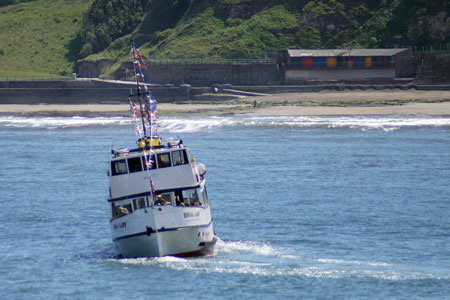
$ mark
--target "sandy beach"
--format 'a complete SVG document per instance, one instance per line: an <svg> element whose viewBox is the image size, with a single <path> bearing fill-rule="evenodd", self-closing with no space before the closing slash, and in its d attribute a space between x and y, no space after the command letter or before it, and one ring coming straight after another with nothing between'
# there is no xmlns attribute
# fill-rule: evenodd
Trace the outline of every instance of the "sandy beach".
<svg viewBox="0 0 450 300"><path fill-rule="evenodd" d="M159 103L158 108L161 116L168 115L212 115L235 114L266 115L417 115L450 116L450 91L385 90L381 91L368 90L370 91L329 91L309 93L293 93L277 94L260 97L249 97L218 103L213 101L179 104ZM84 104L76 105L54 104L24 105L12 104L0 104L0 114L5 115L72 116L129 115L129 104ZM254 106L256 100L256 109Z"/></svg>

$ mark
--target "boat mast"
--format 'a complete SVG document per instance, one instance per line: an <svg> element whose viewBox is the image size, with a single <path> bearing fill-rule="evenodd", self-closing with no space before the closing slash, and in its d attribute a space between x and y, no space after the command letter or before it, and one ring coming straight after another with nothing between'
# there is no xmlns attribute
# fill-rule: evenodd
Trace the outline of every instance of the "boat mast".
<svg viewBox="0 0 450 300"><path fill-rule="evenodd" d="M149 178L150 189L151 189L153 200L154 202L156 199L156 190L151 176L149 171L152 166L154 162L153 158L154 154L153 149L153 133L152 129L153 121L154 116L153 115L152 104L156 111L156 107L155 103L151 103L152 98L150 92L145 84L145 80L144 71L147 68L138 50L133 41L132 51L134 68L135 72L137 91L137 96L139 100L141 119L142 124L144 145L142 149L147 167L147 171ZM150 133L150 149L147 149L147 134L146 123L148 122ZM146 109L146 114L147 120L145 119L144 114L144 110L143 103L142 94L144 94L146 101L147 108ZM144 83L143 84L144 93L141 92L140 82ZM148 154L147 150L151 151ZM138 127L136 131L139 131Z"/></svg>
<svg viewBox="0 0 450 300"><path fill-rule="evenodd" d="M132 48L133 60L137 89L137 96L139 100L141 119L144 136L145 137L147 137L146 128L144 117L144 112L142 100L141 95L141 88L139 82L144 80L142 70L146 66L142 66L140 60L141 60L140 55L136 49L136 47L134 43L133 44ZM149 121L150 131L151 133L151 124Z"/></svg>

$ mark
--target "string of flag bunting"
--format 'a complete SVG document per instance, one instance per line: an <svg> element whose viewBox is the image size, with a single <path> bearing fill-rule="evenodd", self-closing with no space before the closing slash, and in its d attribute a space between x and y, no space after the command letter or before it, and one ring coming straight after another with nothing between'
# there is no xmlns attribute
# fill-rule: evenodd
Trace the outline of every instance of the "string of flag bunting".
<svg viewBox="0 0 450 300"><path fill-rule="evenodd" d="M135 123L136 134L140 142L143 138L145 140L150 137L150 147L143 147L144 155L148 169L152 169L155 154L153 150L153 146L152 139L160 139L161 132L159 130L161 125L159 121L159 115L157 111L157 102L147 85L148 81L146 72L147 68L138 48L133 44L132 51L133 61L136 79L139 102L139 109L130 97L130 106ZM155 200L155 189L153 181L150 176L150 184L152 191L153 197Z"/></svg>

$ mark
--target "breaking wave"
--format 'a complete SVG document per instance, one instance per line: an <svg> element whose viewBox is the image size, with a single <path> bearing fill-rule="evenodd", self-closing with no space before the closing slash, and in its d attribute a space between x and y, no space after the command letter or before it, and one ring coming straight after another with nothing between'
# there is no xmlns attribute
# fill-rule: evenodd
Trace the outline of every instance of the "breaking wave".
<svg viewBox="0 0 450 300"><path fill-rule="evenodd" d="M278 127L307 129L312 128L343 128L363 130L380 130L389 131L404 128L431 127L450 127L450 117L420 117L398 116L391 117L379 116L346 116L342 117L330 116L229 116L225 117L200 117L161 118L161 130L164 132L171 132L175 133L207 131L215 130L224 127L261 127L265 128ZM0 126L26 128L38 128L51 129L96 126L128 126L132 125L134 121L130 118L126 117L32 117L0 116Z"/></svg>
<svg viewBox="0 0 450 300"><path fill-rule="evenodd" d="M236 116L232 117L213 117L200 119L196 118L171 118L163 120L163 130L174 132L192 132L213 130L221 127L230 126L257 127L262 127L266 128L275 127L298 128L302 129L317 128L334 128L366 130L380 130L389 131L404 128L431 127L450 127L450 117L402 117L348 116L344 117L322 116L282 116L278 117L270 116L259 117L241 116Z"/></svg>
<svg viewBox="0 0 450 300"><path fill-rule="evenodd" d="M0 116L0 126L23 128L41 128L48 129L69 128L78 127L101 126L113 126L111 125L119 126L132 124L132 120L130 118L118 117L97 117L93 118L85 117L27 117L5 116Z"/></svg>

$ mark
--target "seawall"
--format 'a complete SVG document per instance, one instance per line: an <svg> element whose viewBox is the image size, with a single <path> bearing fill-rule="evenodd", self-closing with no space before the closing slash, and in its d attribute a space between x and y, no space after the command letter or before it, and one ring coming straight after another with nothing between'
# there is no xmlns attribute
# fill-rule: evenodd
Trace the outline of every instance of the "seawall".
<svg viewBox="0 0 450 300"><path fill-rule="evenodd" d="M135 93L136 84L131 82L125 82L102 80L90 79L88 80L71 80L49 81L0 81L0 104L73 104L96 103L104 104L119 103L128 103L128 97L133 89ZM151 87L152 94L157 98L159 102L168 102L185 101L195 96L195 93L199 94L207 92L211 88L197 88L193 89L188 85L182 85L178 86L170 85L157 85Z"/></svg>
<svg viewBox="0 0 450 300"><path fill-rule="evenodd" d="M406 90L410 89L423 90L450 90L450 84L442 85L418 85L411 79L364 81L306 81L298 85L266 85L254 86L223 84L216 84L205 87L193 87L187 84L175 85L171 84L163 85L154 85L150 87L153 95L162 103L172 103L190 100L221 101L243 96L284 93L318 92L329 90L333 91L356 90L388 90L399 89ZM79 104L96 103L101 104L128 103L128 98L131 89L135 89L136 83L111 80L88 79L82 80L40 81L0 81L0 104Z"/></svg>

